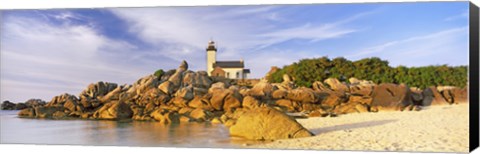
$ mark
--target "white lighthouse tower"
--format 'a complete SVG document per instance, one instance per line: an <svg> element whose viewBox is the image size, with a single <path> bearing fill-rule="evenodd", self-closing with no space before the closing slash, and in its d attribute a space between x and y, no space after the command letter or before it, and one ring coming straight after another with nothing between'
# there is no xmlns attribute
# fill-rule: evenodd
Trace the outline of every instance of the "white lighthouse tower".
<svg viewBox="0 0 480 154"><path fill-rule="evenodd" d="M214 68L213 69L213 64L217 63L216 62L216 54L217 50L215 46L215 42L211 40L212 41L209 41L207 49L206 47L207 55L207 72L209 76L211 76L211 72L212 72Z"/></svg>

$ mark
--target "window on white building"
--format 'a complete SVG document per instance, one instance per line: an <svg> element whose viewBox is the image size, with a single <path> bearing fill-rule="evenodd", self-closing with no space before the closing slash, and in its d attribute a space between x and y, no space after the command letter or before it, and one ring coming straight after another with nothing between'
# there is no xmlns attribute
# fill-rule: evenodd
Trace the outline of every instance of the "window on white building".
<svg viewBox="0 0 480 154"><path fill-rule="evenodd" d="M239 79L240 77L240 73L238 72L236 72L236 78Z"/></svg>
<svg viewBox="0 0 480 154"><path fill-rule="evenodd" d="M226 77L229 78L230 78L230 74L231 73L227 72Z"/></svg>

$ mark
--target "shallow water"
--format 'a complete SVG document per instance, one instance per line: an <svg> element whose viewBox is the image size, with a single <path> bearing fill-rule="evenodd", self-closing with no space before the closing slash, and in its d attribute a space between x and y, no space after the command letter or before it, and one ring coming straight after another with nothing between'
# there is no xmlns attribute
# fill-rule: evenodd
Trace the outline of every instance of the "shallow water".
<svg viewBox="0 0 480 154"><path fill-rule="evenodd" d="M137 121L129 122L104 121L94 120L57 120L35 119L17 118L17 111L0 111L0 143L4 143L43 144L54 144L83 145L105 145L128 146L148 146L171 147L200 147L223 148L240 148L244 141L229 137L228 128L220 124L200 123L186 123L171 125L167 125L156 122L141 122Z"/></svg>

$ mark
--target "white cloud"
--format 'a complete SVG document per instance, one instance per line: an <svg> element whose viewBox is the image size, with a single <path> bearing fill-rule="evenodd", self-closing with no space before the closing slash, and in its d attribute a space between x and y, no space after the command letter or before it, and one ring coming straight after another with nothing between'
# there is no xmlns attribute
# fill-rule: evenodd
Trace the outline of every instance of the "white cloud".
<svg viewBox="0 0 480 154"><path fill-rule="evenodd" d="M444 64L455 65L468 65L468 27L458 27L420 36L415 36L408 38L384 43L376 46L370 47L348 55L347 58L352 59L358 59L364 57L370 57L374 56L389 60L391 66L396 66L400 65L409 66L418 66L431 65L431 60L434 59L439 62L438 65Z"/></svg>
<svg viewBox="0 0 480 154"><path fill-rule="evenodd" d="M167 62L162 68L168 67L172 68L179 63L172 63L172 60L156 55L149 55L150 58L140 58L136 59L130 55L142 55L140 51L135 51L136 47L124 41L112 40L100 34L91 27L83 25L73 25L68 23L56 25L50 23L44 18L33 18L18 16L10 16L2 22L1 37L2 43L0 55L1 67L1 100L24 101L30 98L38 98L49 100L54 96L67 92L77 95L91 83L102 81L115 82L121 84L132 83L140 77L152 72L161 66L156 66L158 63ZM153 58L158 58L158 61L147 61ZM73 18L73 13L71 17L64 19Z"/></svg>
<svg viewBox="0 0 480 154"><path fill-rule="evenodd" d="M369 12L361 13L348 18L330 23L297 23L298 21L289 23L288 19L283 15L279 6L244 6L240 7L225 7L207 8L209 7L189 8L121 8L111 9L112 12L129 23L131 27L127 30L133 34L138 34L141 39L163 49L161 54L165 56L171 57L176 60L186 59L191 63L199 66L192 69L205 69L205 48L209 39L212 38L216 41L219 49L218 55L218 59L223 60L237 60L244 58L248 66L252 71L253 77L260 77L264 75L263 70L279 64L275 63L269 63L267 67L256 65L249 65L254 60L245 56L252 54L256 57L265 59L272 58L271 56L263 53L271 53L267 47L294 39L301 39L312 42L341 37L357 31L355 29L343 27L347 23L374 12ZM287 54L293 55L299 52L291 52Z"/></svg>

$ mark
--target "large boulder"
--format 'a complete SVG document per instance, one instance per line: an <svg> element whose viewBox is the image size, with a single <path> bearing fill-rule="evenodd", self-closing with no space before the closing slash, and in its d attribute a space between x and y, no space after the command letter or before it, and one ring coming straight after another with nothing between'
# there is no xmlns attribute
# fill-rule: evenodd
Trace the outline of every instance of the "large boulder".
<svg viewBox="0 0 480 154"><path fill-rule="evenodd" d="M60 106L64 107L70 111L83 111L84 108L83 107L80 103L77 97L73 95L66 93L58 96L56 96L47 104L44 106Z"/></svg>
<svg viewBox="0 0 480 154"><path fill-rule="evenodd" d="M260 107L261 103L260 101L255 98L251 96L246 96L245 98L244 96L242 103L242 107L246 109L254 109Z"/></svg>
<svg viewBox="0 0 480 154"><path fill-rule="evenodd" d="M202 88L208 88L211 86L212 82L212 80L208 76L207 72L203 71L199 71L199 72L186 72L183 78L183 82L184 86L187 86L192 85L193 87Z"/></svg>
<svg viewBox="0 0 480 154"><path fill-rule="evenodd" d="M446 101L451 104L465 103L468 102L468 92L466 88L460 89L462 88L454 87L437 87L438 91L442 94Z"/></svg>
<svg viewBox="0 0 480 154"><path fill-rule="evenodd" d="M36 113L35 115L35 109L33 108L27 108L22 110L18 113L19 118L20 117L24 117L31 118L35 117Z"/></svg>
<svg viewBox="0 0 480 154"><path fill-rule="evenodd" d="M369 112L369 110L368 106L365 105L360 103L354 102L350 103L345 103L335 106L335 108L331 111L337 115L341 114L356 113Z"/></svg>
<svg viewBox="0 0 480 154"><path fill-rule="evenodd" d="M193 100L191 100L188 104L189 107L194 108L198 108L206 110L212 111L216 108L213 108L209 100L208 96L195 96Z"/></svg>
<svg viewBox="0 0 480 154"><path fill-rule="evenodd" d="M335 91L344 92L348 92L349 90L348 86L345 84L340 82L338 79L334 78L329 78L327 79L323 82L331 87L329 88Z"/></svg>
<svg viewBox="0 0 480 154"><path fill-rule="evenodd" d="M149 115L155 120L165 124L178 123L180 122L180 115L176 112L171 112L167 110L163 109L158 109L154 111Z"/></svg>
<svg viewBox="0 0 480 154"><path fill-rule="evenodd" d="M101 119L112 120L116 120L129 119L132 117L133 113L132 109L130 107L127 103L117 101L113 101L106 104L99 109L93 114L94 118Z"/></svg>
<svg viewBox="0 0 480 154"><path fill-rule="evenodd" d="M272 140L294 138L309 137L314 135L306 129L293 118L280 111L267 107L262 107L247 111L238 119L234 125L229 128L231 136L236 136L254 140Z"/></svg>
<svg viewBox="0 0 480 154"><path fill-rule="evenodd" d="M266 99L271 98L271 96L272 92L278 89L277 87L271 84L266 80L261 80L261 81L253 86L250 90L248 94L248 95L253 96L259 98Z"/></svg>
<svg viewBox="0 0 480 154"><path fill-rule="evenodd" d="M312 89L319 92L331 92L332 90L326 86L321 82L317 81L315 81L312 85Z"/></svg>
<svg viewBox="0 0 480 154"><path fill-rule="evenodd" d="M100 81L100 82L90 84L86 89L81 92L79 96L81 97L96 98L101 97L105 95L116 88L117 88L117 84L113 83L105 82Z"/></svg>
<svg viewBox="0 0 480 154"><path fill-rule="evenodd" d="M402 110L402 111L407 107L411 105L413 105L410 95L411 95L410 88L407 86L403 84L399 85L388 83L383 83L377 86L376 86L372 94L372 101L371 106L375 107L379 110Z"/></svg>
<svg viewBox="0 0 480 154"><path fill-rule="evenodd" d="M309 88L301 87L290 91L289 91L286 98L291 100L303 103L315 103L319 102L321 98L320 97L316 92Z"/></svg>
<svg viewBox="0 0 480 154"><path fill-rule="evenodd" d="M55 117L56 115L60 115L58 114L57 114L54 116L54 113L59 112L64 112L65 108L61 106L43 106L39 107L35 107L34 109L35 117L38 118L64 118L62 117Z"/></svg>
<svg viewBox="0 0 480 154"><path fill-rule="evenodd" d="M275 105L276 105L280 107L285 111L289 112L293 112L297 110L296 109L300 108L299 107L297 103L293 101L285 99L275 100Z"/></svg>
<svg viewBox="0 0 480 154"><path fill-rule="evenodd" d="M423 98L422 102L422 106L439 105L448 104L448 103L442 95L442 94L437 91L437 90L438 89L433 86L427 88L422 91Z"/></svg>

